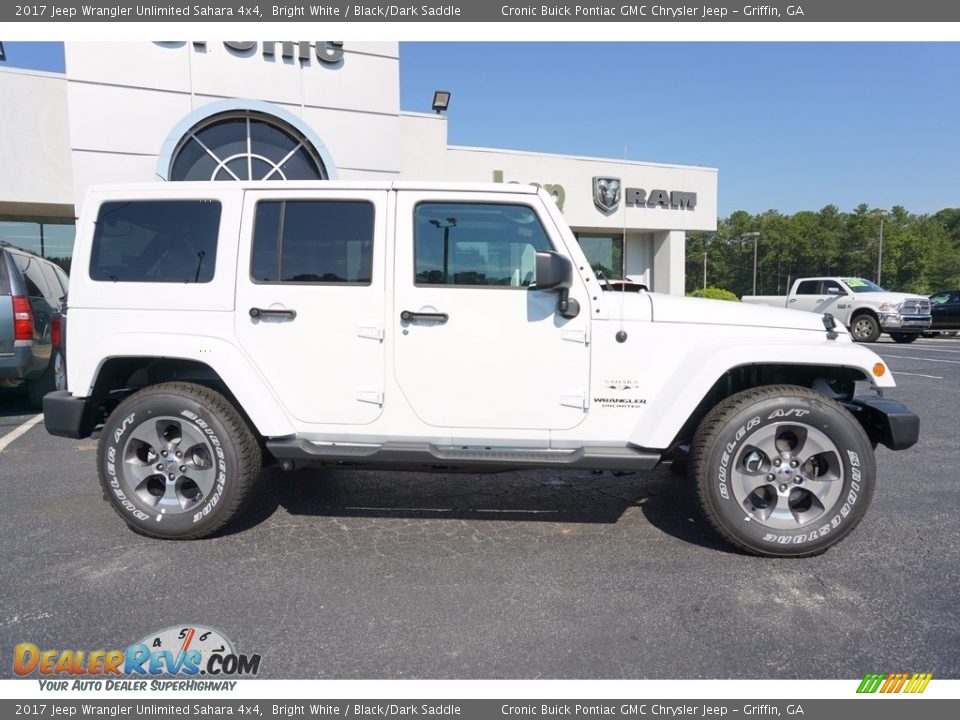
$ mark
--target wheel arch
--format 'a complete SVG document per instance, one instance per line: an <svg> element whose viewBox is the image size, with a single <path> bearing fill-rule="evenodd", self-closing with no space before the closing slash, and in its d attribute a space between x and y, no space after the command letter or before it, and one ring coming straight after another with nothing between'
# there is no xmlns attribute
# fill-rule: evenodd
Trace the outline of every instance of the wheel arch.
<svg viewBox="0 0 960 720"><path fill-rule="evenodd" d="M146 387L172 381L189 382L207 387L223 394L255 433L262 438L293 434L280 405L257 379L239 377L237 372L222 374L210 364L191 358L137 355L133 356L113 356L104 359L95 372L90 395L91 402L101 409L96 421L101 421L127 396Z"/></svg>
<svg viewBox="0 0 960 720"><path fill-rule="evenodd" d="M788 362L760 362L735 365L718 374L713 374L697 383L700 389L691 391L689 385L685 396L678 397L674 394L666 398L664 392L652 402L646 413L648 420L635 427L630 439L632 444L644 447L665 449L667 455L689 443L700 423L713 407L727 398L742 391L772 385L796 385L812 389L841 402L852 399L856 382L873 380L863 368L845 365L805 364L792 364ZM658 406L664 409L662 413L657 411ZM663 387L671 386L668 381Z"/></svg>

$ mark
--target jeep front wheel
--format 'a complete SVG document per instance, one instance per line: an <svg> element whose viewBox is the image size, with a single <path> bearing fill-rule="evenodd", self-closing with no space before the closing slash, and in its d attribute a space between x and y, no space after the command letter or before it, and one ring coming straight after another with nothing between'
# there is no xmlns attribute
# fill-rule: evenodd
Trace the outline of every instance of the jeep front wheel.
<svg viewBox="0 0 960 720"><path fill-rule="evenodd" d="M856 419L838 403L808 388L785 385L752 389L730 397L711 411L698 428L691 452L691 472L703 513L718 532L735 546L754 554L783 557L799 557L820 554L849 534L864 515L871 499L875 482L875 462L870 440Z"/></svg>
<svg viewBox="0 0 960 720"><path fill-rule="evenodd" d="M224 526L239 513L260 475L262 457L256 438L236 410L223 395L203 386L186 383L165 383L146 388L128 397L111 413L102 431L98 451L99 476L107 499L130 527L141 534L164 539L195 539L211 535Z"/></svg>

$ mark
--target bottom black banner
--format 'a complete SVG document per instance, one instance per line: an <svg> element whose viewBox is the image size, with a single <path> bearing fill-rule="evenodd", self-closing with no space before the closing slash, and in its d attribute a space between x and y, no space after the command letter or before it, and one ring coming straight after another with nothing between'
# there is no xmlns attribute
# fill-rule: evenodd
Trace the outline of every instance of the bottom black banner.
<svg viewBox="0 0 960 720"><path fill-rule="evenodd" d="M717 717L772 718L776 717L824 720L868 718L872 720L900 720L908 713L910 720L922 720L960 717L960 700L872 696L853 699L780 700L764 702L745 700L452 700L447 699L427 700L194 700L190 699L88 700L0 701L0 718L25 717L117 718L240 716L262 718L339 718L427 717L472 720L495 720L501 718L530 718L558 720L579 720L583 718L712 718Z"/></svg>

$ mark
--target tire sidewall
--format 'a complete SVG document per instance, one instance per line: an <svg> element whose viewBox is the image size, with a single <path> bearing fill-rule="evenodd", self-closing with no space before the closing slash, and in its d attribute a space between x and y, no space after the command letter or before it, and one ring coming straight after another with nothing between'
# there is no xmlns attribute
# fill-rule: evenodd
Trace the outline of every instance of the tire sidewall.
<svg viewBox="0 0 960 720"><path fill-rule="evenodd" d="M874 342L879 338L881 331L879 321L870 314L861 314L853 319L851 323L851 330L860 321L866 320L872 323L873 328L869 336L861 337L851 332L851 335L854 341L859 342Z"/></svg>
<svg viewBox="0 0 960 720"><path fill-rule="evenodd" d="M154 535L172 538L200 535L222 522L221 516L232 503L238 485L236 481L239 465L235 442L217 414L194 400L172 392L148 391L127 399L116 408L105 423L99 443L98 466L100 477L107 498L126 522L134 528ZM177 417L181 422L190 424L206 437L210 443L217 472L213 490L195 509L184 513L163 514L145 504L135 495L129 492L123 474L122 452L132 431L150 418Z"/></svg>
<svg viewBox="0 0 960 720"><path fill-rule="evenodd" d="M783 555L804 555L818 552L835 543L852 531L865 512L872 496L875 473L874 457L871 445L856 420L828 401L820 401L812 398L784 396L764 399L737 412L721 429L707 455L703 470L706 493L712 508L723 527L745 546L761 553ZM782 423L794 423L809 426L822 432L836 445L843 469L843 487L834 505L814 521L792 530L772 529L749 517L735 496L732 485L734 464L753 434L764 427Z"/></svg>

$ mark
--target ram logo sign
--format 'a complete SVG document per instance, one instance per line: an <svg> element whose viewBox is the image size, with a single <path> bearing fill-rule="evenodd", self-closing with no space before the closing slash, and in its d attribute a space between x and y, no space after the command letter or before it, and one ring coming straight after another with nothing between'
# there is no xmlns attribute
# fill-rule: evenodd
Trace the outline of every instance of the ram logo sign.
<svg viewBox="0 0 960 720"><path fill-rule="evenodd" d="M593 197L595 206L602 211L608 213L614 211L619 204L621 197L621 179L613 177L593 176Z"/></svg>

